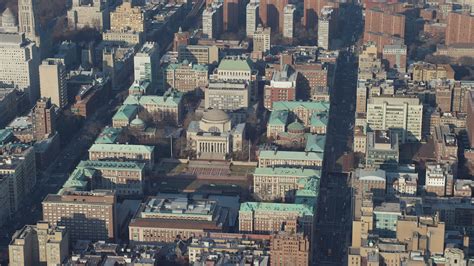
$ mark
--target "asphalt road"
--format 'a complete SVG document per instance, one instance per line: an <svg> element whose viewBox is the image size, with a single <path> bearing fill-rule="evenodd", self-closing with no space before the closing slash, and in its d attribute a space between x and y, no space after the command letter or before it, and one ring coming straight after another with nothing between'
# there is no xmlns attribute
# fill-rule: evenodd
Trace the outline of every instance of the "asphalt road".
<svg viewBox="0 0 474 266"><path fill-rule="evenodd" d="M337 164L337 160L352 150L353 130L355 115L355 109L357 78L357 58L349 51L342 49L338 63L334 87L331 92L331 102L330 117L326 142L325 172L322 177L315 227L314 243L315 253L315 265L347 265L347 248L350 244L351 232L351 194L349 174L341 172L343 167ZM345 14L351 23L345 23L344 36L345 46L348 48L356 42L359 36L362 23L360 8L353 7Z"/></svg>

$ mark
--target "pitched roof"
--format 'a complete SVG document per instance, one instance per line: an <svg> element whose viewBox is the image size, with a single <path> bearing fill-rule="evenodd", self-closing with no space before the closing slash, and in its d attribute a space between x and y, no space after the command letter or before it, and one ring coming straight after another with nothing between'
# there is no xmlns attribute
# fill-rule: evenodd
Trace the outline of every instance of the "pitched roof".
<svg viewBox="0 0 474 266"><path fill-rule="evenodd" d="M273 103L273 110L287 110L292 111L297 108L300 107L310 110L315 110L319 112L327 112L329 111L330 103L325 101L317 101L313 102L305 101L278 101Z"/></svg>
<svg viewBox="0 0 474 266"><path fill-rule="evenodd" d="M323 159L323 153L316 152L312 152L290 151L281 151L263 150L265 151L260 151L259 156L259 158L264 159L270 159L291 160L315 160L322 161Z"/></svg>
<svg viewBox="0 0 474 266"><path fill-rule="evenodd" d="M324 152L326 140L326 136L325 135L321 135L313 134L307 133L309 134L305 134L306 142L305 152Z"/></svg>
<svg viewBox="0 0 474 266"><path fill-rule="evenodd" d="M289 113L287 110L275 110L271 112L271 113L268 124L271 125L286 125L288 121L288 117Z"/></svg>
<svg viewBox="0 0 474 266"><path fill-rule="evenodd" d="M252 64L249 58L233 57L228 57L223 59L222 59L218 67L219 70L241 71L249 71L249 73L252 69Z"/></svg>
<svg viewBox="0 0 474 266"><path fill-rule="evenodd" d="M89 152L117 152L138 153L149 153L153 152L154 148L153 146L140 145L122 144L93 144L89 150Z"/></svg>
<svg viewBox="0 0 474 266"><path fill-rule="evenodd" d="M300 168L274 167L276 168L265 168L259 167L254 170L254 175L276 176L282 176L303 177L308 177L313 176L318 178L322 175L320 170Z"/></svg>
<svg viewBox="0 0 474 266"><path fill-rule="evenodd" d="M264 212L297 212L299 216L310 216L314 215L314 211L313 207L305 204L281 203L259 202L245 202L241 203L239 212L259 212L257 211Z"/></svg>

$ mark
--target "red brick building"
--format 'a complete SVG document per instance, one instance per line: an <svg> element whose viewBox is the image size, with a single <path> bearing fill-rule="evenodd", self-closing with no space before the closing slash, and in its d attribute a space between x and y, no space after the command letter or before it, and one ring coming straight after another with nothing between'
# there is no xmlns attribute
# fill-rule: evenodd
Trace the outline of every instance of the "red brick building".
<svg viewBox="0 0 474 266"><path fill-rule="evenodd" d="M223 15L224 31L229 31L233 32L238 30L239 21L238 21L240 6L239 0L224 0Z"/></svg>
<svg viewBox="0 0 474 266"><path fill-rule="evenodd" d="M392 35L397 36L403 38L405 37L405 16L400 14L391 13L391 12L384 11L378 8L374 8L366 10L365 19L365 27L364 32L374 32Z"/></svg>
<svg viewBox="0 0 474 266"><path fill-rule="evenodd" d="M452 12L448 14L446 33L446 37L445 41L446 45L457 44L462 43L466 44L467 43L474 43L474 17L468 14L464 14L455 12Z"/></svg>
<svg viewBox="0 0 474 266"><path fill-rule="evenodd" d="M389 45L401 44L400 45L404 44L404 39L388 34L386 34L378 32L364 32L364 41L365 43L369 42L374 42L377 48L377 52L380 56L383 52L383 47Z"/></svg>
<svg viewBox="0 0 474 266"><path fill-rule="evenodd" d="M325 6L330 6L334 8L335 10L335 14L337 17L337 9L339 8L339 4L340 3L327 0L304 0L304 9L303 20L302 25L306 27L308 29L312 29L316 28L318 19L318 17L321 13L321 9Z"/></svg>
<svg viewBox="0 0 474 266"><path fill-rule="evenodd" d="M190 37L190 36L189 32L182 32L181 28L180 27L179 31L174 34L173 47L173 51L177 52L180 49L177 49L181 46L185 46L189 45Z"/></svg>
<svg viewBox="0 0 474 266"><path fill-rule="evenodd" d="M259 16L263 26L272 28L272 32L282 32L283 27L284 7L290 2L287 0L261 0L259 8Z"/></svg>

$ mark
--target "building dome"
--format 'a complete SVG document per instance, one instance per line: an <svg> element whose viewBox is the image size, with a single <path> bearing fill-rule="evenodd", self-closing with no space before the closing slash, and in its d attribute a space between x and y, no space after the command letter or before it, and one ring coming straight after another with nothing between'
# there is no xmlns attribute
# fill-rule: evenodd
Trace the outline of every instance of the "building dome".
<svg viewBox="0 0 474 266"><path fill-rule="evenodd" d="M141 130L145 129L145 122L137 116L136 118L131 121L130 126L135 129L139 129Z"/></svg>
<svg viewBox="0 0 474 266"><path fill-rule="evenodd" d="M7 27L14 27L17 25L16 18L12 11L8 8L6 8L2 14L1 24L3 24L0 26Z"/></svg>
<svg viewBox="0 0 474 266"><path fill-rule="evenodd" d="M300 123L296 121L288 125L287 130L288 128L288 132L293 133L303 133L305 129L305 127Z"/></svg>
<svg viewBox="0 0 474 266"><path fill-rule="evenodd" d="M223 110L217 109L211 109L204 112L203 117L202 119L206 122L225 122L229 121L229 116Z"/></svg>

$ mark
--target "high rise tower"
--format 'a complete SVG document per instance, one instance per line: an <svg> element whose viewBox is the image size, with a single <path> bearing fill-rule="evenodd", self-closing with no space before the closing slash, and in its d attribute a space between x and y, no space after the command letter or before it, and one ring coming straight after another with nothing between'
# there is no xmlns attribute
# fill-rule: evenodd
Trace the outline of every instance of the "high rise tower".
<svg viewBox="0 0 474 266"><path fill-rule="evenodd" d="M36 41L38 35L38 24L37 19L35 14L36 12L36 0L18 0L18 9L19 31L24 32L26 37L32 41Z"/></svg>

